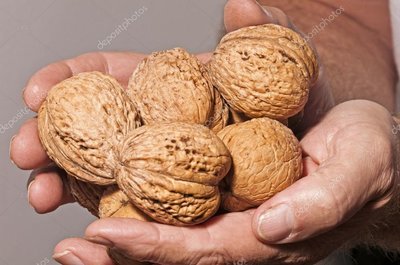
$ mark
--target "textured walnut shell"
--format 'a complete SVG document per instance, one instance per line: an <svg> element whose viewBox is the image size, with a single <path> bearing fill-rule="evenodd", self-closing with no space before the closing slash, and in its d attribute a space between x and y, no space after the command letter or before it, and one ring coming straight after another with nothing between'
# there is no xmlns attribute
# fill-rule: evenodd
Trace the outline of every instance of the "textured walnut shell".
<svg viewBox="0 0 400 265"><path fill-rule="evenodd" d="M106 185L115 183L112 173L114 165L114 150L116 145L121 142L127 133L139 126L138 116L135 107L118 82L113 78L98 72L89 72L80 74L63 81L55 86L50 90L46 99L39 110L38 123L40 139L49 157L68 173L81 180L101 185Z"/></svg>
<svg viewBox="0 0 400 265"><path fill-rule="evenodd" d="M195 56L190 54L181 48L177 48L169 50L153 53L142 61L131 76L128 88L128 94L137 105L144 125L162 122L175 122L177 121L204 124L208 121L213 112L214 104L214 90L207 71L205 67Z"/></svg>
<svg viewBox="0 0 400 265"><path fill-rule="evenodd" d="M214 89L215 94L214 92L215 97L214 106L213 112L208 121L206 122L205 126L209 127L214 133L216 133L223 129L223 128L227 126L229 119L229 107L228 105L222 97L218 90Z"/></svg>
<svg viewBox="0 0 400 265"><path fill-rule="evenodd" d="M229 211L239 211L258 206L296 181L302 174L302 152L298 141L291 131L280 122L267 118L260 118L241 123L228 126L217 134L227 146L231 154L233 163L231 170L228 175L224 180L229 188L224 192L222 207Z"/></svg>
<svg viewBox="0 0 400 265"><path fill-rule="evenodd" d="M150 217L144 214L144 213L131 203L127 195L119 189L117 185L113 185L108 187L104 192L99 203L98 211L99 213L99 217L102 218L114 217L117 218L132 218L143 221L153 221Z"/></svg>
<svg viewBox="0 0 400 265"><path fill-rule="evenodd" d="M81 181L69 175L67 175L66 179L67 187L69 191L72 195L76 202L86 209L95 216L99 218L99 208L100 200L104 192L105 187Z"/></svg>
<svg viewBox="0 0 400 265"><path fill-rule="evenodd" d="M202 125L182 123L177 122L143 126L131 132L125 139L119 150L118 158L120 165L117 169L116 174L117 184L136 206L156 221L174 225L191 225L203 222L213 215L218 209L220 201L220 195L218 185L221 179L226 175L230 168L231 160L229 152L221 140L210 130Z"/></svg>
<svg viewBox="0 0 400 265"><path fill-rule="evenodd" d="M208 65L213 84L215 85L231 107L237 112L242 113L251 118L266 117L283 120L294 115L302 110L308 98L310 84L317 78L318 72L317 58L313 50L299 34L289 29L277 25L267 24L265 25L246 27L227 34L221 41L212 56Z"/></svg>

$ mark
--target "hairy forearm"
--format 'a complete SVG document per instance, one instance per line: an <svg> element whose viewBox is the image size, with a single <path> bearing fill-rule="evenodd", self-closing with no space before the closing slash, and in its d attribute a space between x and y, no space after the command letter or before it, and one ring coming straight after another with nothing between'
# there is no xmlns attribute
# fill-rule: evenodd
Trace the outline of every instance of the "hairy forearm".
<svg viewBox="0 0 400 265"><path fill-rule="evenodd" d="M397 80L391 42L391 34L388 5L387 1L377 0L361 1L318 0L308 1L305 5L303 1L289 0L260 0L261 4L280 8L289 15L295 25L313 41L319 54L332 90L336 104L353 99L368 99L379 103L393 112L395 104L395 85ZM331 16L333 11L337 11L336 16Z"/></svg>

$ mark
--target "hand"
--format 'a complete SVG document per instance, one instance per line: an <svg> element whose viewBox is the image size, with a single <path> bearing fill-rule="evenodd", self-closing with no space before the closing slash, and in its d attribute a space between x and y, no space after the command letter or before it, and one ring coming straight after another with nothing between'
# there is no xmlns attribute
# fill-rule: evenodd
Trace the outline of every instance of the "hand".
<svg viewBox="0 0 400 265"><path fill-rule="evenodd" d="M12 140L10 146L10 158L20 169L35 169L32 173L29 181L28 198L31 205L38 213L46 213L54 210L62 204L73 201L70 194L65 191L59 169L53 165L48 166L51 161L46 154L39 140L37 128L37 119L33 118L24 123L17 134ZM26 105L36 113L51 87L65 79L81 72L90 71L98 71L107 73L115 77L126 88L130 76L136 66L146 55L134 53L114 53L96 52L82 55L76 58L51 64L37 72L28 83L23 94ZM225 13L225 23L227 31L232 31L241 27L267 23L276 23L284 26L293 27L286 15L278 9L274 8L263 9L253 0L229 0L226 6ZM320 77L310 92L310 98L305 109L305 116L300 126L303 130L318 121L321 117L333 104L331 94L322 72ZM197 56L204 62L208 60L210 54L202 54Z"/></svg>
<svg viewBox="0 0 400 265"><path fill-rule="evenodd" d="M78 264L72 257L79 259L84 265L111 264L105 253L105 246L113 248L136 260L142 260L160 264L310 264L324 257L345 243L349 246L362 242L370 232L376 232L372 237L380 234L378 222L391 232L383 236L396 232L385 226L392 222L398 227L399 215L390 215L398 201L398 178L396 172L397 163L394 159L398 141L392 133L393 119L386 109L375 103L359 100L344 103L334 108L321 122L307 133L301 143L304 153L305 177L277 195L256 210L220 215L199 226L184 228L144 222L128 219L102 219L91 224L86 231L86 239L66 239L55 248L57 253L67 254L63 256L56 255L57 260L65 264ZM272 207L281 205L285 211L271 211ZM93 260L93 253L97 253L96 260ZM398 243L399 234L394 235ZM269 220L269 224L262 223ZM291 244L281 243L296 242Z"/></svg>
<svg viewBox="0 0 400 265"><path fill-rule="evenodd" d="M10 151L11 158L21 169L35 169L31 174L28 191L29 202L37 212L44 213L52 211L62 204L74 201L63 185L62 177L63 172L53 165L48 166L50 162L40 143L37 131L37 119L31 119L24 124L17 135L12 140ZM130 75L136 66L146 55L131 53L89 53L72 59L50 65L41 70L32 77L24 91L24 99L26 103L33 111L37 111L50 88L57 83L78 73L86 71L101 71L114 76L126 87ZM226 4L225 23L228 32L245 26L268 23L277 23L289 27L293 27L284 13L278 9L270 8L264 10L253 0L240 1L236 0L231 0ZM314 123L332 106L331 95L322 73L311 91L309 102L306 107L305 116L301 127L305 128ZM197 56L203 61L207 61L209 53Z"/></svg>
<svg viewBox="0 0 400 265"><path fill-rule="evenodd" d="M298 242L344 226L352 226L352 232L346 236L349 240L356 234L360 243L381 244L390 249L400 251L400 244L398 240L400 233L399 220L399 190L400 186L398 164L399 140L397 135L393 133L393 129L398 127L387 110L378 104L367 101L357 100L344 103L336 107L317 125L309 131L301 141L301 145L304 153L305 177L301 179L259 207L253 218L253 230L256 236L262 241L269 244L277 244ZM368 242L369 237L375 237L374 242ZM368 231L363 230L369 226Z"/></svg>

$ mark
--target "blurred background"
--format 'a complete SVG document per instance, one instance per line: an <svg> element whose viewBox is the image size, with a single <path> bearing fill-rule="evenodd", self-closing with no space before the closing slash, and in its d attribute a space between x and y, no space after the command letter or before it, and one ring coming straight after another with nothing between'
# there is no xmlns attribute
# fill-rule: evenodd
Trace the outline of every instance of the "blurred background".
<svg viewBox="0 0 400 265"><path fill-rule="evenodd" d="M44 66L52 62L76 56L82 53L101 50L105 51L110 50L148 52L181 46L194 53L212 50L215 46L222 31L223 6L226 0L171 0L167 1L143 0L122 0L116 1L94 0L38 0L34 1L22 0L0 0L0 139L1 143L0 166L0 265L19 265L28 264L37 265L58 264L51 259L54 245L66 237L81 236L88 224L94 220L87 211L73 204L63 206L51 214L37 215L29 205L26 198L26 183L30 172L17 169L9 160L9 141L24 121L34 116L24 105L21 96L25 84L31 75Z"/></svg>

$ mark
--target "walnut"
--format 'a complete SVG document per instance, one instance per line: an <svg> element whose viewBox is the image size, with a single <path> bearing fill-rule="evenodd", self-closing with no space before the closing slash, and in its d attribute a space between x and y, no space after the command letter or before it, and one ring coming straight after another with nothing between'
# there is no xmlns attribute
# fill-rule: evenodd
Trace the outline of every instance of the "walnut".
<svg viewBox="0 0 400 265"><path fill-rule="evenodd" d="M207 71L201 62L193 55L180 48L153 53L142 61L131 76L128 88L128 94L137 105L144 125L146 125L164 121L171 122L177 121L204 124L208 121L213 112L214 104L214 90Z"/></svg>
<svg viewBox="0 0 400 265"><path fill-rule="evenodd" d="M221 140L210 130L202 125L181 123L165 123L144 126L132 131L125 139L119 149L119 166L116 170L115 176L119 187L129 197L132 202L146 214L158 222L176 225L191 225L203 222L213 215L218 209L220 202L220 196L218 185L222 178L226 175L230 168L231 160L229 152Z"/></svg>
<svg viewBox="0 0 400 265"><path fill-rule="evenodd" d="M99 209L100 199L102 198L105 188L105 187L81 181L67 174L66 181L67 185L66 185L76 202L86 209L95 216L99 218Z"/></svg>
<svg viewBox="0 0 400 265"><path fill-rule="evenodd" d="M229 107L225 101L222 97L218 90L215 89L215 99L213 112L209 119L206 123L205 126L209 127L212 131L216 133L223 129L223 128L227 126L229 119Z"/></svg>
<svg viewBox="0 0 400 265"><path fill-rule="evenodd" d="M275 119L283 120L295 115L302 110L308 98L310 84L316 80L318 73L317 59L313 50L299 34L289 29L277 25L267 24L265 25L246 27L227 34L221 41L212 56L208 66L212 81L233 110L242 113L251 118L267 117Z"/></svg>
<svg viewBox="0 0 400 265"><path fill-rule="evenodd" d="M50 90L46 99L39 110L38 117L39 137L50 158L71 175L83 181L89 182L100 185L107 185L116 183L112 173L115 161L114 156L114 149L124 138L127 133L140 125L136 109L131 101L119 83L113 78L98 72L90 72L80 74L63 81L55 86Z"/></svg>
<svg viewBox="0 0 400 265"><path fill-rule="evenodd" d="M239 211L258 206L270 198L290 185L302 176L302 152L298 141L291 131L280 122L267 118L260 118L228 126L218 133L218 135L226 145L230 152L232 157L232 167L228 175L224 180L225 189L222 205L226 210L233 211Z"/></svg>
<svg viewBox="0 0 400 265"><path fill-rule="evenodd" d="M144 213L131 203L127 195L120 190L117 185L112 185L107 188L102 195L98 208L100 218L114 217L117 218L132 218L143 221L153 221L150 217L144 214Z"/></svg>
<svg viewBox="0 0 400 265"><path fill-rule="evenodd" d="M78 201L96 215L105 216L118 216L129 215L135 209L121 192L107 192L100 203L100 213L96 211L99 195L92 184L105 186L117 182L118 186L141 211L160 222L181 225L197 224L206 220L214 214L220 204L219 182L229 171L231 160L229 152L221 140L208 128L197 124L179 123L159 123L138 128L138 116L134 105L118 83L110 77L97 72L81 74L66 80L55 86L50 92L39 112L39 132L41 140L49 156L72 176L91 184L86 184L70 179L71 189ZM217 105L221 112L226 112L222 98ZM223 128L216 122L215 127ZM109 201L116 200L114 204ZM220 120L228 120L224 117Z"/></svg>

